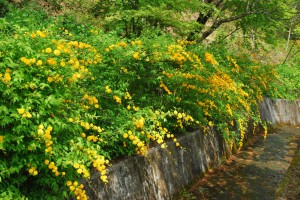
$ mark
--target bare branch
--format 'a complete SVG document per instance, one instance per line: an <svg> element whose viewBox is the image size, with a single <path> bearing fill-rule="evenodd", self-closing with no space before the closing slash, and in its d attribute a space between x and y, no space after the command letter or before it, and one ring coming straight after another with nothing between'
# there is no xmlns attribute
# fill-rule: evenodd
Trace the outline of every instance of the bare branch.
<svg viewBox="0 0 300 200"><path fill-rule="evenodd" d="M288 59L288 58L290 55L297 41L294 41L294 42L287 55L285 59L282 64L283 66L285 64ZM297 51L296 53L298 53Z"/></svg>
<svg viewBox="0 0 300 200"><path fill-rule="evenodd" d="M241 19L244 17L249 16L247 15L259 14L259 12L248 12L244 13L240 15L233 17L225 18L227 19L222 19L218 21L214 21L216 22L209 28L211 29L209 29L203 33L202 34L200 40L201 41L205 39L211 34L218 28L223 24L226 23L231 22L236 20Z"/></svg>
<svg viewBox="0 0 300 200"><path fill-rule="evenodd" d="M239 26L235 27L235 30L234 30L230 33L225 36L224 38L220 39L218 43L221 43L219 42L224 40L235 33L236 32L242 29L240 28L242 27L237 27Z"/></svg>
<svg viewBox="0 0 300 200"><path fill-rule="evenodd" d="M259 14L266 14L266 12L250 11L248 12L246 12L241 14L237 16L227 18L219 20L220 21L215 21L215 22L207 31L203 32L201 37L200 40L201 41L203 41L205 39L211 34L218 28L223 24L226 23L238 20L250 15Z"/></svg>

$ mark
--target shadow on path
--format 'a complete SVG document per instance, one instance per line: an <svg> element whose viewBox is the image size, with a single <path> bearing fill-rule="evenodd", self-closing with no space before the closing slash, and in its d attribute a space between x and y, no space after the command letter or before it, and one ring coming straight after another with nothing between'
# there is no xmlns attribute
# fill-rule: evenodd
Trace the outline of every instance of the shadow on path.
<svg viewBox="0 0 300 200"><path fill-rule="evenodd" d="M189 198L181 197L181 199L191 199L228 200L266 200L275 198L275 191L283 178L298 148L298 144L300 140L300 128L287 127L283 127L268 135L265 141L262 136L256 136L252 143L247 148L231 158L218 168L209 172L201 179L194 184L189 190Z"/></svg>

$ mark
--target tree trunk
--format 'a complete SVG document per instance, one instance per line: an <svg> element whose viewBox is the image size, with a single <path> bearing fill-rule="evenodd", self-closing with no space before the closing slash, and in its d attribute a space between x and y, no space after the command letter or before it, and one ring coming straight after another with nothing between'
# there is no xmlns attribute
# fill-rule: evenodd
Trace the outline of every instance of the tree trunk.
<svg viewBox="0 0 300 200"><path fill-rule="evenodd" d="M286 48L286 50L288 50L291 36L292 28L290 25L287 41Z"/></svg>

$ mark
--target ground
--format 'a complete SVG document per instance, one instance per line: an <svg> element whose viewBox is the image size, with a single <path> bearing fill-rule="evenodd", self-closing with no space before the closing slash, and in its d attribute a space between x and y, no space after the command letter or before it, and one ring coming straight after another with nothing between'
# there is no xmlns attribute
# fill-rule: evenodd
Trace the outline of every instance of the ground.
<svg viewBox="0 0 300 200"><path fill-rule="evenodd" d="M179 199L207 199L211 200L228 199L233 200L237 199L242 200L262 200L275 199L275 192L278 199L297 199L300 192L299 188L300 180L299 171L300 173L300 153L296 154L299 147L300 135L300 128L294 127L282 127L270 132L265 141L261 135L256 136L246 149L233 156L218 168L209 172L189 188L183 191ZM293 159L293 167L289 167ZM299 190L295 189L297 185ZM289 188L293 188L291 191ZM287 172L289 168L289 173Z"/></svg>

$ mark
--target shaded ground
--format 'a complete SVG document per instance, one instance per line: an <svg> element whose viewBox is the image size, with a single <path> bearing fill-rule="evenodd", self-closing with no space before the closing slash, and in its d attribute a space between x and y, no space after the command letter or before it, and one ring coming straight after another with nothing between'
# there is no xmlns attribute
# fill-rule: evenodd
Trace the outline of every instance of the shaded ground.
<svg viewBox="0 0 300 200"><path fill-rule="evenodd" d="M191 186L189 190L182 193L180 199L201 199L218 200L223 199L238 200L263 200L274 199L276 190L283 179L298 148L300 139L300 128L286 127L282 127L275 132L277 133L269 133L267 139L263 141L263 137L259 136L256 137L246 150L242 151L231 158L218 168L213 171L208 172L204 177ZM300 177L291 175L290 177L295 177L291 184L295 184L299 185ZM290 198L283 198L286 199L297 199L290 195ZM294 174L299 172L295 169ZM291 185L287 187L295 188Z"/></svg>
<svg viewBox="0 0 300 200"><path fill-rule="evenodd" d="M280 200L291 199L289 200L296 199L300 200L300 150L298 149L297 153L294 157L290 166L283 180L280 184L276 192L276 200Z"/></svg>

